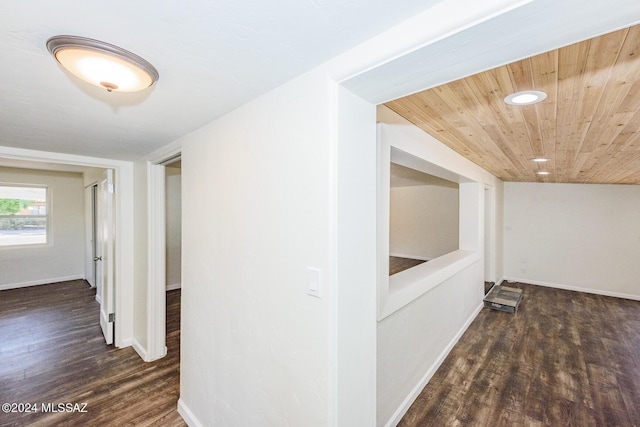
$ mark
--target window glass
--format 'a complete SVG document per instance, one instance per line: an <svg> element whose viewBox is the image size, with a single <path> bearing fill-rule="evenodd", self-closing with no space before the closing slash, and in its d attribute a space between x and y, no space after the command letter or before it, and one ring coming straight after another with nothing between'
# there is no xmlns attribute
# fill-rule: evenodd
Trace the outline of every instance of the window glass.
<svg viewBox="0 0 640 427"><path fill-rule="evenodd" d="M0 246L9 246L47 243L47 217L48 213L47 204L47 189L43 187L16 186L0 185Z"/></svg>

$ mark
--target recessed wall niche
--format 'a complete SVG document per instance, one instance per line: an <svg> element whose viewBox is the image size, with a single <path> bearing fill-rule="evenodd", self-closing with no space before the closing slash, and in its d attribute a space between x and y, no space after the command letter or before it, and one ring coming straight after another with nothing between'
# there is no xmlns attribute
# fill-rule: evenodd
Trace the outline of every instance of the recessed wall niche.
<svg viewBox="0 0 640 427"><path fill-rule="evenodd" d="M389 223L389 275L393 275L459 249L459 184L451 181L392 162L390 166Z"/></svg>

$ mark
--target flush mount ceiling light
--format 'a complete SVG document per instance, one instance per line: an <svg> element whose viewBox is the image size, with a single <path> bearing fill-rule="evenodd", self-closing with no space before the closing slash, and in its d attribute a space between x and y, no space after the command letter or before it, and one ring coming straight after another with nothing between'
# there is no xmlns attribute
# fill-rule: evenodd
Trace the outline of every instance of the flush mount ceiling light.
<svg viewBox="0 0 640 427"><path fill-rule="evenodd" d="M142 58L122 48L97 40L75 36L62 35L52 37L46 41L47 49L62 66L77 77L93 85L104 88L109 92L115 91L122 92L134 92L143 90L154 84L159 78L158 72L154 66Z"/></svg>
<svg viewBox="0 0 640 427"><path fill-rule="evenodd" d="M537 171L536 174L541 175L548 175L551 173L547 171Z"/></svg>
<svg viewBox="0 0 640 427"><path fill-rule="evenodd" d="M540 163L549 161L551 159L542 157L538 157L533 159L532 160L532 161Z"/></svg>
<svg viewBox="0 0 640 427"><path fill-rule="evenodd" d="M510 105L529 105L537 103L543 101L547 96L546 92L538 91L522 91L511 94L504 98L504 102Z"/></svg>

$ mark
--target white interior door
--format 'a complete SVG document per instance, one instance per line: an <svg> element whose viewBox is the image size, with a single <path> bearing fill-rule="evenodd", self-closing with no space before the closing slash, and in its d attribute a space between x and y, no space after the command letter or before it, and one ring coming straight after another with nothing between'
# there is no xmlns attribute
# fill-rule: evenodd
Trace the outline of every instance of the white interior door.
<svg viewBox="0 0 640 427"><path fill-rule="evenodd" d="M114 276L114 261L113 256L114 252L113 235L114 228L113 211L113 195L114 191L113 178L113 170L106 170L104 178L98 186L97 209L96 258L97 262L96 273L97 290L100 304L100 324L107 344L112 344L114 340L115 305Z"/></svg>

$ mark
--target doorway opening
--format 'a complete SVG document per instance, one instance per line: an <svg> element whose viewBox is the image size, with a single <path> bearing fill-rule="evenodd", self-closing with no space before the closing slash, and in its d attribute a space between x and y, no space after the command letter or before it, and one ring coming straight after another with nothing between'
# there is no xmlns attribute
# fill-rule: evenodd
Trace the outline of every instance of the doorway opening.
<svg viewBox="0 0 640 427"><path fill-rule="evenodd" d="M91 184L100 181L104 171L109 168L114 176L112 197L113 201L112 220L119 225L113 229L113 241L118 243L114 245L111 255L112 268L111 277L114 283L113 301L114 311L118 313L118 321L114 326L114 345L119 348L131 346L133 323L133 289L130 285L133 281L133 239L133 166L132 162L55 153L41 152L16 149L9 147L0 147L0 166L22 170L27 169L44 172L73 173L82 174L78 187L79 207L75 216L68 216L61 211L60 207L65 209L71 205L66 202L54 208L53 221L64 219L68 224L55 227L64 232L53 239L52 244L39 250L47 256L48 263L36 261L31 257L24 257L33 265L37 265L39 271L46 271L48 276L13 281L23 286L39 285L70 280L85 279L88 265L91 272L92 268L87 258L85 216L86 208L83 204L84 188ZM73 271L73 275L52 272L58 267L67 268L65 260L76 260L79 265ZM76 235L79 241L74 250L57 246L64 240ZM52 197L58 202L66 192L56 190ZM37 271L34 267L18 269L23 273ZM77 218L69 223L69 218ZM62 261L57 261L57 256L61 257Z"/></svg>
<svg viewBox="0 0 640 427"><path fill-rule="evenodd" d="M96 240L97 226L96 221L97 215L96 211L97 195L97 182L93 182L85 186L84 191L85 213L85 279L89 284L91 288L96 288L97 284L96 279L96 253L97 255ZM99 291L96 294L96 300L98 300Z"/></svg>
<svg viewBox="0 0 640 427"><path fill-rule="evenodd" d="M165 165L165 207L166 237L165 241L166 249L166 282L167 292L181 288L181 217L181 160L179 158Z"/></svg>
<svg viewBox="0 0 640 427"><path fill-rule="evenodd" d="M109 282L111 290L114 286L113 261L113 211L108 208L109 222L98 228L102 203L98 201L98 177L108 174L113 178L113 170L79 165L0 158L0 182L4 183L1 194L3 211L11 214L2 226L12 232L3 237L6 252L12 256L4 259L3 274L0 289L13 289L41 285L48 286L54 283L81 281L100 291L108 290L100 284ZM113 321L108 319L114 315L114 298L97 298L99 305L105 310L105 341L109 344L113 343ZM96 259L103 259L107 265L97 274ZM106 235L110 241L105 243L109 251L97 244ZM113 185L110 186L109 199L113 200Z"/></svg>
<svg viewBox="0 0 640 427"><path fill-rule="evenodd" d="M164 164L165 170L165 228L166 232L165 245L165 264L166 274L165 278L166 288L166 339L167 355L175 351L179 357L180 348L179 344L180 330L181 289L182 277L181 271L182 259L182 211L181 158L173 160L169 163Z"/></svg>
<svg viewBox="0 0 640 427"><path fill-rule="evenodd" d="M100 306L100 325L107 344L113 344L115 332L115 297L114 258L115 254L114 239L115 224L114 215L114 171L110 169L101 169L84 176L85 185L84 190L85 253L84 270L84 278L96 292L95 298Z"/></svg>
<svg viewBox="0 0 640 427"><path fill-rule="evenodd" d="M180 307L182 282L181 277L181 175L182 166L180 149L148 161L148 192L149 196L148 213L149 234L148 240L149 273L147 289L148 304L147 309L147 348L143 359L148 362L164 357L172 346L168 346L169 334L176 331L171 329L169 315L170 304L174 309Z"/></svg>

